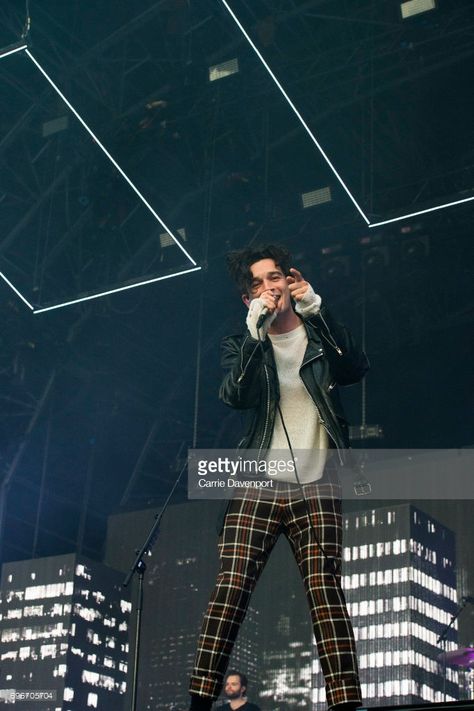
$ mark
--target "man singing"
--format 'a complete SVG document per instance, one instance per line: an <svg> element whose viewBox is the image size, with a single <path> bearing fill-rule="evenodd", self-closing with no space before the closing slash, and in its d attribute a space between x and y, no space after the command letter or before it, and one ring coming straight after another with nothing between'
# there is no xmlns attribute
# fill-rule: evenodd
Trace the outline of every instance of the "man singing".
<svg viewBox="0 0 474 711"><path fill-rule="evenodd" d="M299 271L291 266L290 253L278 244L244 249L228 256L229 269L248 308L246 332L241 336L230 336L223 340L222 364L226 372L220 388L220 398L232 408L251 410L250 426L240 446L262 452L272 450L313 451L313 465L300 470L300 483L288 480L287 491L278 488L273 494L253 490L232 499L228 505L219 541L220 569L203 624L190 686L192 711L208 711L220 692L231 652L253 590L279 534L284 532L294 553L304 584L310 609L314 633L325 681L328 706L335 711L348 711L360 707L361 699L354 637L340 583L342 538L340 488L330 454L335 454L339 463L343 464L348 441L348 428L337 392L337 385L350 385L361 380L368 368L367 357L356 346L350 333L332 318L325 305Z"/></svg>

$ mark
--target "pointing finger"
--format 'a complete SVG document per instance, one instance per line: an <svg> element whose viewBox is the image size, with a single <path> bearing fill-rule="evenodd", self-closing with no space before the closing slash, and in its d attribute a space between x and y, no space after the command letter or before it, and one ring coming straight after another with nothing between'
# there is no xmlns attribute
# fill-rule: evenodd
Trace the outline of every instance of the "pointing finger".
<svg viewBox="0 0 474 711"><path fill-rule="evenodd" d="M303 281L303 277L301 273L301 272L294 268L290 268L290 272L296 281Z"/></svg>

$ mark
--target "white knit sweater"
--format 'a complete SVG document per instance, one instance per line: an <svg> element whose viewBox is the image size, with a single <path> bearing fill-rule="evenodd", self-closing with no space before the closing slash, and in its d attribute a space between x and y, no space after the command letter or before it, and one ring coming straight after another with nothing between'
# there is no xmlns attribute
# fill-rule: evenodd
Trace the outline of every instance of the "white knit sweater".
<svg viewBox="0 0 474 711"><path fill-rule="evenodd" d="M295 330L282 334L268 334L271 340L277 369L280 391L280 406L293 451L296 457L296 466L301 483L308 483L321 478L326 460L328 445L328 434L321 423L318 410L299 375L299 370L302 363L308 340L304 325L300 324ZM272 450L277 457L281 457L281 449L288 453L288 443L278 411L267 458L272 458ZM295 475L290 474L278 474L277 480L296 482Z"/></svg>

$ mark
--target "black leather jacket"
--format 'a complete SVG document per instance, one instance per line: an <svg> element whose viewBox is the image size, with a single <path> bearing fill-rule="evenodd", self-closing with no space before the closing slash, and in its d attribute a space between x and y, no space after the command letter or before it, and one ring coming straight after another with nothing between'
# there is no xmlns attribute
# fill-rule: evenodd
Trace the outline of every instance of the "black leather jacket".
<svg viewBox="0 0 474 711"><path fill-rule="evenodd" d="M344 452L349 446L348 426L338 392L337 385L349 385L360 381L369 368L368 360L364 352L357 347L352 336L346 328L334 320L327 308L322 307L318 314L303 321L307 332L308 342L299 375L317 407L332 444L338 449L341 465L345 459ZM222 343L222 366L227 371L220 388L220 399L231 407L250 411L250 420L247 432L239 444L239 448L263 449L269 446L273 431L279 396L279 384L270 338L266 338L263 343L263 353L259 343L247 332L243 335L226 337Z"/></svg>

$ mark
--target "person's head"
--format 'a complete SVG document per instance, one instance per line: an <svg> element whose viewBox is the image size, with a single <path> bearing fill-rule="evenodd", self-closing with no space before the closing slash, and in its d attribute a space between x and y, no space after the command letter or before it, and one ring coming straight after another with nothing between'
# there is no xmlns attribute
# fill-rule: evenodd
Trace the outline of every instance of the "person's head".
<svg viewBox="0 0 474 711"><path fill-rule="evenodd" d="M242 295L246 294L250 296L250 291L254 277L251 268L255 263L264 260L273 260L274 264L280 269L284 276L288 276L290 267L291 256L288 250L281 245L266 244L268 245L252 245L243 249L230 252L227 256L227 264L231 276L236 283Z"/></svg>
<svg viewBox="0 0 474 711"><path fill-rule="evenodd" d="M224 688L225 696L230 700L244 697L246 695L248 683L247 678L243 673L235 670L228 671L225 681Z"/></svg>
<svg viewBox="0 0 474 711"><path fill-rule="evenodd" d="M271 290L280 302L278 306L279 311L292 306L286 277L290 275L291 254L283 245L264 245L252 246L230 253L227 257L229 272L239 288L244 303L248 306L253 299L259 297L263 291Z"/></svg>

